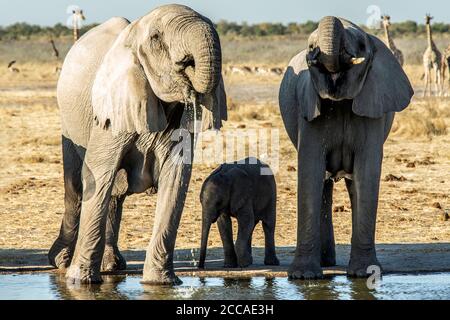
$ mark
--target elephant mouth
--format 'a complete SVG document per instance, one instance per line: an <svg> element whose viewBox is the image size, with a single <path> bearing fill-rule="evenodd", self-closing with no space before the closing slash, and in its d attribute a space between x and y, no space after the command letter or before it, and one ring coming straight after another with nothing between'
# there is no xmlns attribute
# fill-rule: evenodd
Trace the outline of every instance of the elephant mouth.
<svg viewBox="0 0 450 320"><path fill-rule="evenodd" d="M184 104L194 104L201 93L196 90L193 83L193 78L195 75L195 59L190 55L188 55L179 61L175 62L175 71L180 79L181 85L181 92L183 99Z"/></svg>
<svg viewBox="0 0 450 320"><path fill-rule="evenodd" d="M337 72L335 73L330 73L330 77L334 85L336 85L337 80L340 78L341 74L341 72Z"/></svg>
<svg viewBox="0 0 450 320"><path fill-rule="evenodd" d="M357 92L352 88L356 87L356 82L362 82L365 77L369 59L365 58L364 56L356 57L348 53L343 49L337 56L332 59L324 53L318 48L311 50L307 56L307 60L308 68L312 77L312 81L317 92L322 99L329 99L335 101L339 101L349 99L353 99Z"/></svg>
<svg viewBox="0 0 450 320"><path fill-rule="evenodd" d="M180 94L181 92L181 100L186 106L191 105L196 105L198 101L202 101L204 97L211 95L218 82L218 77L216 73L208 82L213 82L213 87L206 90L198 85L199 77L199 67L195 60L194 55L188 54L174 63L174 73L173 78L176 79L173 89Z"/></svg>

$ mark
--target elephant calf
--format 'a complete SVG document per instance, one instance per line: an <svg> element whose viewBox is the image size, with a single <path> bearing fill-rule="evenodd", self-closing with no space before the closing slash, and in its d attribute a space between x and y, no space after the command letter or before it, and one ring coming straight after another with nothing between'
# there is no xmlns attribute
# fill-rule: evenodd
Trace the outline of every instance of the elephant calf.
<svg viewBox="0 0 450 320"><path fill-rule="evenodd" d="M274 233L276 221L276 185L275 180L268 165L255 158L247 158L237 162L223 164L210 174L203 184L200 196L202 207L202 229L201 250L198 268L204 268L209 231L212 223L217 222L224 249L224 267L245 267L252 264L251 243L253 230L258 222L262 220L265 237L265 255L264 264L269 265L279 265L275 250ZM231 217L235 217L238 222L238 233L235 246L233 241ZM268 176L263 173L270 173Z"/></svg>

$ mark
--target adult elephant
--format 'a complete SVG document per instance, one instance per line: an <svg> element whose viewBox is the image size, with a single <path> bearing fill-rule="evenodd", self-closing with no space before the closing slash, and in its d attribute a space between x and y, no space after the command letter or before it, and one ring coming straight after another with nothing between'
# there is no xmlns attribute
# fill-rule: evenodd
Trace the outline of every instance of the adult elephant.
<svg viewBox="0 0 450 320"><path fill-rule="evenodd" d="M103 257L103 269L110 270L124 268L125 262L117 247L118 234L123 202L127 195L152 190L158 191L155 221L151 241L147 250L143 278L144 283L175 284L180 283L173 270L173 255L176 236L191 174L192 145L189 144L195 130L194 124L203 123L202 129L212 128L219 129L226 118L226 100L221 73L221 49L218 35L211 21L189 8L181 5L166 5L158 8L133 23L121 18L113 18L88 32L72 47L65 60L57 87L57 96L62 118L65 195L65 211L59 236L49 251L49 260L55 266L62 269L68 268L66 276L73 281L92 283L101 281L100 273ZM183 149L178 147L182 139Z"/></svg>
<svg viewBox="0 0 450 320"><path fill-rule="evenodd" d="M367 268L371 265L380 266L375 249L375 230L380 176L384 144L394 119L394 113L402 110L409 105L413 92L409 80L390 50L376 37L366 33L353 23L336 17L324 17L309 38L307 48L292 59L282 81L279 97L280 109L287 132L298 152L298 228L296 253L288 273L291 278L316 278L322 276L321 265L335 265L334 235L331 216L333 181L344 177L352 204L352 224L351 255L347 271L349 276L367 277Z"/></svg>

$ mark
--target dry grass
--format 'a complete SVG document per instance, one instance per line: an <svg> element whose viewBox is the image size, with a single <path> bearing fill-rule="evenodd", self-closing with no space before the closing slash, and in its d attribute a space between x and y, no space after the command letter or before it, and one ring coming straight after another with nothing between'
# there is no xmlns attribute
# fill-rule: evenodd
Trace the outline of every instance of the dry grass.
<svg viewBox="0 0 450 320"><path fill-rule="evenodd" d="M0 248L48 248L57 235L64 209L60 139L60 125L54 90L55 80L43 86L38 74L47 72L48 65L37 66L28 78L16 79L20 84L0 93L0 142L2 147L0 177ZM450 100L445 98L435 98L427 99L415 98L411 106L397 116L392 133L386 144L382 178L390 174L403 178L398 181L382 181L378 220L377 241L383 243L416 242L450 242L450 222L441 220L443 212L450 210L449 191L450 187L450 134L448 129L450 122ZM268 93L269 99L256 100L262 92L253 89L277 87L281 78L267 78L232 76L225 79L230 92L245 85L246 94L255 100L245 99L240 95L229 95L230 119L226 124L225 131L237 128L280 128L280 168L276 176L278 191L278 221L276 233L277 245L295 245L296 234L296 153L284 131L276 102L276 91ZM124 249L144 249L150 239L156 196L132 195L125 204L123 222L120 235L120 246ZM200 188L204 179L216 165L194 164L194 170L177 241L177 248L197 247L199 243L201 223L199 197ZM351 218L350 205L343 181L336 184L334 211L334 221L337 243L349 243L351 232ZM210 246L221 246L218 230L214 225L210 239ZM262 246L264 241L262 229L257 226L254 237L254 245ZM407 67L407 73L419 73L420 66ZM10 75L1 75L0 84L8 84Z"/></svg>
<svg viewBox="0 0 450 320"><path fill-rule="evenodd" d="M56 76L53 71L59 62L52 60L47 42L27 44L0 43L0 61L18 60L19 75L11 73L5 68L0 75L0 164L0 248L48 248L57 235L64 210L60 138L60 123L55 94ZM389 174L405 178L398 181L382 181L379 206L377 241L381 243L422 242L450 242L450 223L441 219L443 212L450 211L449 191L450 187L450 98L423 98L416 97L409 108L397 115L390 138L386 141L383 178ZM277 245L294 245L296 240L296 153L284 130L277 105L277 93L281 77L233 76L225 77L229 100L229 120L223 130L251 128L280 128L280 168L276 176L278 191L278 218L276 234ZM271 39L223 39L224 61L231 65L285 66L291 57L305 45L305 39L280 37ZM125 204L123 222L120 235L120 246L124 249L142 249L149 243L155 208L156 196L132 195ZM178 248L195 247L199 245L201 225L199 191L204 179L216 165L195 164L177 241ZM334 221L337 243L349 243L351 232L351 218L350 205L343 181L336 184L334 211ZM414 65L407 64L405 68L417 92L421 91L423 69L417 60L424 50L424 39L399 39L396 44L406 53L406 61L416 61ZM264 243L262 228L256 227L253 244L261 247ZM210 236L210 245L222 246L215 225ZM443 47L447 39L437 39L438 45ZM17 47L13 57L7 46Z"/></svg>
<svg viewBox="0 0 450 320"><path fill-rule="evenodd" d="M3 96L2 99L11 99L9 103L24 103L29 102L28 98L30 94L34 94L33 91L24 90L24 84L29 87L33 87L33 89L53 87L59 75L55 72L56 67L60 67L62 63L58 61L47 61L45 62L19 62L13 66L17 67L20 71L19 73L15 73L11 72L4 66L3 72L0 73L0 78L2 85L2 89L13 90L16 92L16 96ZM46 95L40 93L39 97L44 101L50 95L54 95L54 89Z"/></svg>
<svg viewBox="0 0 450 320"><path fill-rule="evenodd" d="M392 134L395 136L402 136L406 138L410 137L430 139L434 136L445 136L448 132L448 128L450 125L450 99L440 98L428 98L426 99L416 99L409 107L407 112L397 114L397 116L395 124L392 129Z"/></svg>
<svg viewBox="0 0 450 320"><path fill-rule="evenodd" d="M221 41L223 53L223 61L225 64L283 66L298 52L307 47L307 37L299 35L287 35L285 36L279 36L257 37L248 38L229 36L222 37ZM42 64L43 63L56 63L51 46L48 39L44 38L40 39L0 41L0 64L6 64L10 61L17 60L17 66L20 70L30 63ZM408 65L417 65L422 63L422 57L427 45L425 34L417 37L412 37L408 36L394 39L397 46L404 54L405 60ZM60 53L62 59L68 51L72 43L71 37L61 39L56 39L56 45ZM450 37L447 35L436 34L433 39L440 50L443 51L450 43Z"/></svg>

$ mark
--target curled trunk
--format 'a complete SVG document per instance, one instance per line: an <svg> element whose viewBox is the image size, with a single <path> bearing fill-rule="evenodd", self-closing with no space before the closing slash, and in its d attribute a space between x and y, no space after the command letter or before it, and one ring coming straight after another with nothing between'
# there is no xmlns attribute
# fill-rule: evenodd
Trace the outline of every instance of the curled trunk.
<svg viewBox="0 0 450 320"><path fill-rule="evenodd" d="M185 72L192 84L196 92L203 94L211 93L217 87L221 73L221 65L222 63L220 41L217 32L211 24L205 21L200 21L189 25L184 31L183 40L186 54L193 57L186 67Z"/></svg>
<svg viewBox="0 0 450 320"><path fill-rule="evenodd" d="M338 18L329 16L322 19L319 24L319 46L321 53L320 60L327 70L334 73L339 71L340 65L340 54L343 43L344 32L344 28L341 22Z"/></svg>

